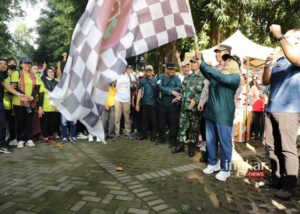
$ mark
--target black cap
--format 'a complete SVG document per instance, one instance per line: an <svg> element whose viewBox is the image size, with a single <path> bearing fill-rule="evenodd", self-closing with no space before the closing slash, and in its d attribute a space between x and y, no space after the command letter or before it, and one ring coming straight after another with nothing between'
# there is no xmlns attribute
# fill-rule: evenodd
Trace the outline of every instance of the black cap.
<svg viewBox="0 0 300 214"><path fill-rule="evenodd" d="M166 64L166 68L169 69L175 69L176 67L174 63L173 62L169 62Z"/></svg>
<svg viewBox="0 0 300 214"><path fill-rule="evenodd" d="M27 57L22 59L22 63L27 64L32 64L33 63L31 59Z"/></svg>
<svg viewBox="0 0 300 214"><path fill-rule="evenodd" d="M195 57L194 57L189 61L192 63L197 63L198 61L199 60Z"/></svg>
<svg viewBox="0 0 300 214"><path fill-rule="evenodd" d="M227 45L221 44L219 45L215 48L214 52L221 51L228 51L230 55L232 48L232 47Z"/></svg>
<svg viewBox="0 0 300 214"><path fill-rule="evenodd" d="M222 58L225 62L227 59L232 59L238 63L239 67L241 67L241 61L239 57L235 55L225 54L222 56Z"/></svg>
<svg viewBox="0 0 300 214"><path fill-rule="evenodd" d="M2 57L0 57L0 61L5 61L7 64L7 59Z"/></svg>

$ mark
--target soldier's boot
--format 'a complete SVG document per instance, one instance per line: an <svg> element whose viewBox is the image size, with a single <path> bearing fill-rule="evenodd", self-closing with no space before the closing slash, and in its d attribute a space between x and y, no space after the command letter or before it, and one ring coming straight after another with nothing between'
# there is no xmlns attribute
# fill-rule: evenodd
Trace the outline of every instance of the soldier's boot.
<svg viewBox="0 0 300 214"><path fill-rule="evenodd" d="M188 156L190 157L194 157L195 156L196 148L196 144L192 143L189 143L188 146Z"/></svg>
<svg viewBox="0 0 300 214"><path fill-rule="evenodd" d="M176 147L173 147L172 152L173 153L177 153L184 152L184 143L183 142L179 142Z"/></svg>

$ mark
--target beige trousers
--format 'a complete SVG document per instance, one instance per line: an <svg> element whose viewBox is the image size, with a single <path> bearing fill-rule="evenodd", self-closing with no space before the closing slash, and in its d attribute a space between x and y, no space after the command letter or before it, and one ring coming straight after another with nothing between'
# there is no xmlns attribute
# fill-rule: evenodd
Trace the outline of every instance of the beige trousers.
<svg viewBox="0 0 300 214"><path fill-rule="evenodd" d="M131 130L130 115L130 102L121 102L115 101L115 132L116 136L119 136L120 134L120 122L122 114L123 114L124 117L125 129L127 135L129 134Z"/></svg>

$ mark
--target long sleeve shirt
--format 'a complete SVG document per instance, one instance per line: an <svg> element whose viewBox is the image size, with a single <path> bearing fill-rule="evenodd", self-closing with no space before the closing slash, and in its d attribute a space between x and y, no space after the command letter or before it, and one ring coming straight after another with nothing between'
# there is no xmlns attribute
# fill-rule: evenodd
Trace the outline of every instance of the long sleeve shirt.
<svg viewBox="0 0 300 214"><path fill-rule="evenodd" d="M170 77L170 76L163 74L158 79L157 83L158 87L158 91L159 91L157 100L159 104L167 105L171 105L172 104L172 100L175 98L172 94L172 91L176 91L180 93L182 89L181 88L181 83L180 79L176 76L175 75Z"/></svg>
<svg viewBox="0 0 300 214"><path fill-rule="evenodd" d="M237 88L238 89L240 82L240 78L239 74L224 74L219 71L214 69L208 65L203 61L200 66L201 71L204 76L210 81L209 92L208 104L204 111L203 117L212 121L213 122L224 125L232 126L234 117L235 105L234 99Z"/></svg>

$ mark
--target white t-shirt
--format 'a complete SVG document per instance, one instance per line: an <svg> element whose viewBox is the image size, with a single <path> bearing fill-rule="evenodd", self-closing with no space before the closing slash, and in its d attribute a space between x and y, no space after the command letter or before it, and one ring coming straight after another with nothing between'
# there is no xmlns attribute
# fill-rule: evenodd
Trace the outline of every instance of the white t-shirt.
<svg viewBox="0 0 300 214"><path fill-rule="evenodd" d="M185 77L193 73L192 71L188 71L190 72L186 75L180 74L178 76L182 84L183 82Z"/></svg>
<svg viewBox="0 0 300 214"><path fill-rule="evenodd" d="M119 102L130 102L130 79L127 73L120 75L116 82L116 93L115 100ZM134 76L131 74L130 73L131 77L131 81L134 82L135 80Z"/></svg>

